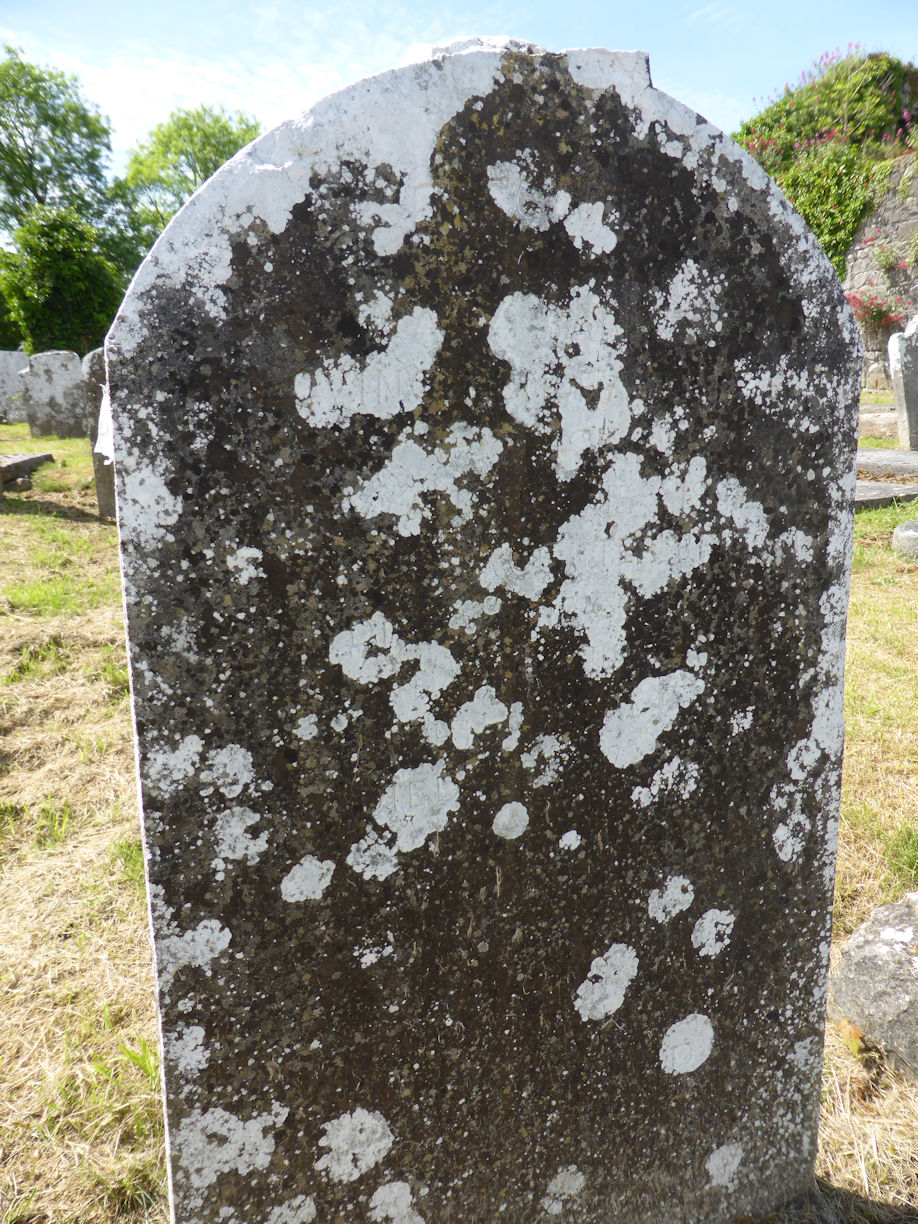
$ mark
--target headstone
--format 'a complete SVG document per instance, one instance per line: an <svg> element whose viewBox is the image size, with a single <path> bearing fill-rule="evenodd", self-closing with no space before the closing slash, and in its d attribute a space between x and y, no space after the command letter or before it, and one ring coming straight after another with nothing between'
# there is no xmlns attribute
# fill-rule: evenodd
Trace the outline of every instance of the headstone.
<svg viewBox="0 0 918 1224"><path fill-rule="evenodd" d="M890 338L889 345L890 378L895 399L900 447L911 450L918 450L918 314L909 323L904 332L897 333Z"/></svg>
<svg viewBox="0 0 918 1224"><path fill-rule="evenodd" d="M461 1221L712 1224L764 1212L808 1188L815 1148L842 738L841 684L860 368L856 327L832 268L778 189L732 142L651 84L644 54L475 45L353 85L244 149L183 208L140 269L108 340L121 536L158 975L175 1219L213 1224L354 1220L434 1224Z"/></svg>
<svg viewBox="0 0 918 1224"><path fill-rule="evenodd" d="M114 518L116 514L114 475L114 466L110 457L98 449L101 417L107 390L107 376L103 348L98 348L87 354L82 360L82 371L85 399L85 418L91 429L90 435L97 502L100 517Z"/></svg>
<svg viewBox="0 0 918 1224"><path fill-rule="evenodd" d="M19 393L20 385L16 375L27 366L29 358L20 350L12 351L0 350L0 422L6 421L12 423L24 419L18 398L14 401L13 396Z"/></svg>
<svg viewBox="0 0 918 1224"><path fill-rule="evenodd" d="M879 907L850 937L843 947L830 981L829 1009L833 1020L851 1020L871 1042L884 1048L895 1065L911 1079L918 1081L918 893L910 893L897 902Z"/></svg>
<svg viewBox="0 0 918 1224"><path fill-rule="evenodd" d="M32 436L86 437L89 432L86 416L86 405L81 361L77 354L69 351L49 351L29 357L27 367L17 375L21 390L23 418L28 422Z"/></svg>

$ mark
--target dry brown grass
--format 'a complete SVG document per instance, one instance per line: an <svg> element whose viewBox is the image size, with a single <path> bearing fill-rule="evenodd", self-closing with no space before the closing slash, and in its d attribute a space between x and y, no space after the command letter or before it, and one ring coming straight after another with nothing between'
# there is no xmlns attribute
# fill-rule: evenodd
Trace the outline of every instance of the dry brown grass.
<svg viewBox="0 0 918 1224"><path fill-rule="evenodd" d="M156 1043L144 893L138 877L138 837L129 711L123 685L123 626L117 598L63 612L44 591L62 570L110 572L115 560L113 530L89 519L79 472L70 472L71 488L35 491L19 504L42 502L51 515L1 514L0 550L9 542L22 585L38 578L34 607L0 605L0 732L0 985L3 989L0 1052L0 1224L160 1224L167 1219L159 1093L145 1049ZM895 511L860 516L850 618L846 709L848 725L836 912L836 938L843 938L874 906L918 885L918 831L913 875L902 845L902 830L918 830L918 567L896 559L887 547ZM818 1193L807 1208L775 1216L769 1224L918 1224L918 1088L901 1079L876 1052L860 1062L830 1030L824 1071ZM29 550L44 548L50 537L56 551L37 565ZM70 531L79 545L61 542Z"/></svg>

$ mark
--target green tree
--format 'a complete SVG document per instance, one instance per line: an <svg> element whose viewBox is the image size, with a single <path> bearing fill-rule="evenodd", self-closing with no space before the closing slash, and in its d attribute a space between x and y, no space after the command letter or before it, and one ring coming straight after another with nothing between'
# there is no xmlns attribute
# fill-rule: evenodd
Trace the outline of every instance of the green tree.
<svg viewBox="0 0 918 1224"><path fill-rule="evenodd" d="M101 344L123 296L122 278L118 270L97 247L98 233L71 208L55 208L37 205L14 232L15 250L0 253L0 291L6 301L11 318L22 334L28 354L54 349L68 349L83 354Z"/></svg>
<svg viewBox="0 0 918 1224"><path fill-rule="evenodd" d="M101 219L106 209L108 190L106 171L110 150L110 127L97 110L82 98L77 80L60 72L26 63L17 49L7 46L5 60L0 61L0 228L10 229L23 224L33 207L75 208L90 221Z"/></svg>
<svg viewBox="0 0 918 1224"><path fill-rule="evenodd" d="M149 231L155 237L187 199L226 161L259 134L258 121L242 112L231 114L220 108L201 106L193 110L179 109L173 111L168 120L154 128L145 142L141 142L129 157L126 184L137 193L142 218Z"/></svg>

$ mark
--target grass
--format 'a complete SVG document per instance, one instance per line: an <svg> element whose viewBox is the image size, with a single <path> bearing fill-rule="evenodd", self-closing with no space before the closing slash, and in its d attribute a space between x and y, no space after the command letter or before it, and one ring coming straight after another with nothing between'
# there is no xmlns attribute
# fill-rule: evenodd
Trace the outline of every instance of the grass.
<svg viewBox="0 0 918 1224"><path fill-rule="evenodd" d="M167 1217L162 1124L142 850L138 828L115 529L97 519L93 494L83 483L92 466L74 444L32 439L0 426L0 450L48 449L64 458L41 487L6 501L0 514L0 554L4 558L0 621L0 983L4 1018L0 1028L0 1224L165 1224ZM861 512L856 517L846 688L847 730L835 919L836 946L877 906L918 887L918 564L899 559L888 546L894 525L916 516L914 503ZM817 1200L830 1205L841 1224L915 1224L918 1219L918 1089L900 1078L875 1051L856 1058L837 1034L829 1030L824 1069ZM825 1219L814 1209L794 1215L793 1224ZM37 591L34 601L10 597L10 588ZM792 1224L785 1212L769 1224Z"/></svg>
<svg viewBox="0 0 918 1224"><path fill-rule="evenodd" d="M861 436L858 440L858 446L862 449L897 449L898 445L897 439L889 437L883 437Z"/></svg>

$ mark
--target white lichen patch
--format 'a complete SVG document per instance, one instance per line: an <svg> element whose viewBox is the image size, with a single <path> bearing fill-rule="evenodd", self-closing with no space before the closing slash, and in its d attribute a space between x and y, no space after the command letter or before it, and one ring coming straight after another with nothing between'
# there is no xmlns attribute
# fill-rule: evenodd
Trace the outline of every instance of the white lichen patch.
<svg viewBox="0 0 918 1224"><path fill-rule="evenodd" d="M745 490L738 480L732 477L718 483L716 491L718 513L731 521L744 537L747 546L752 553L761 550L768 534L768 522L762 505L748 498Z"/></svg>
<svg viewBox="0 0 918 1224"><path fill-rule="evenodd" d="M583 203L573 208L564 220L564 227L577 250L588 248L599 255L611 252L617 244L617 234L605 221L606 205L600 201L590 203ZM613 213L609 219L617 221L617 216Z"/></svg>
<svg viewBox="0 0 918 1224"><path fill-rule="evenodd" d="M429 742L436 745L443 744L449 735L449 727L433 715L430 704L459 674L459 666L448 649L434 642L406 643L395 633L391 624L379 611L368 620L357 623L350 629L339 632L332 640L329 651L329 661L340 666L346 675L362 684L373 684L396 675L406 662L417 661L417 673L404 684L394 687L390 695L390 703L397 718L403 722L419 721Z"/></svg>
<svg viewBox="0 0 918 1224"><path fill-rule="evenodd" d="M477 630L478 622L483 616L490 616L496 614L502 606L502 600L490 594L481 601L469 600L460 601L453 606L453 611L448 623L450 628L455 630L462 629L470 636L474 636Z"/></svg>
<svg viewBox="0 0 918 1224"><path fill-rule="evenodd" d="M689 706L704 690L704 682L687 670L681 669L666 675L646 677L632 690L630 702L606 713L600 735L600 748L608 760L616 767L623 768L636 763L655 750L660 736L673 727L680 712Z"/></svg>
<svg viewBox="0 0 918 1224"><path fill-rule="evenodd" d="M183 738L174 749L159 749L148 752L145 764L145 776L148 787L165 796L172 794L194 773L197 768L203 746L202 740L196 735L190 735Z"/></svg>
<svg viewBox="0 0 918 1224"><path fill-rule="evenodd" d="M236 798L253 780L254 776L252 755L248 750L237 744L230 744L207 753L205 766L199 774L202 795L209 795L216 788L228 799Z"/></svg>
<svg viewBox="0 0 918 1224"><path fill-rule="evenodd" d="M569 745L564 744L557 735L544 734L537 737L526 751L520 754L520 761L524 768L533 772L532 787L537 788L548 785L557 780L565 760L569 753Z"/></svg>
<svg viewBox="0 0 918 1224"><path fill-rule="evenodd" d="M174 1030L163 1030L163 1043L166 1056L176 1068L179 1076L190 1079L196 1076L207 1065L210 1055L204 1044L205 1032L203 1026L179 1024Z"/></svg>
<svg viewBox="0 0 918 1224"><path fill-rule="evenodd" d="M568 851L576 851L581 845L583 840L580 834L575 830L569 830L559 838L558 846L562 849Z"/></svg>
<svg viewBox="0 0 918 1224"><path fill-rule="evenodd" d="M615 1012L623 1002L627 988L638 972L638 959L634 949L624 944L613 943L604 955L594 958L587 977L577 990L574 1002L575 1008L583 1021L604 1019Z"/></svg>
<svg viewBox="0 0 918 1224"><path fill-rule="evenodd" d="M298 1195L286 1202L273 1207L262 1224L313 1224L316 1218L316 1206L313 1196Z"/></svg>
<svg viewBox="0 0 918 1224"><path fill-rule="evenodd" d="M293 734L301 740L308 741L314 738L318 733L318 723L316 715L312 714L301 717L293 728Z"/></svg>
<svg viewBox="0 0 918 1224"><path fill-rule="evenodd" d="M488 726L502 723L508 718L509 712L507 706L497 698L494 688L487 684L478 688L472 699L461 706L451 722L451 734L454 745L461 749L470 749L473 745L475 736L483 733Z"/></svg>
<svg viewBox="0 0 918 1224"><path fill-rule="evenodd" d="M653 889L649 895L648 902L648 915L659 923L668 922L679 913L689 908L694 900L694 888L689 880L681 875L668 878L662 889Z"/></svg>
<svg viewBox="0 0 918 1224"><path fill-rule="evenodd" d="M275 1141L271 1132L284 1122L289 1112L286 1108L275 1106L273 1110L245 1121L218 1107L203 1111L194 1111L181 1121L174 1134L172 1146L174 1156L188 1185L198 1193L191 1196L195 1205L199 1207L204 1198L202 1192L227 1173L242 1175L265 1169L268 1165L275 1148Z"/></svg>
<svg viewBox="0 0 918 1224"><path fill-rule="evenodd" d="M263 558L262 550L251 546L241 546L232 551L227 553L226 560L227 566L241 584L246 585L252 580L264 576L264 571L259 563Z"/></svg>
<svg viewBox="0 0 918 1224"><path fill-rule="evenodd" d="M692 934L692 943L700 955L711 957L718 955L729 943L736 917L731 912L718 909L710 909L696 921Z"/></svg>
<svg viewBox="0 0 918 1224"><path fill-rule="evenodd" d="M521 836L529 825L529 815L525 806L518 802L511 802L502 806L496 814L492 823L492 829L495 834L507 840L512 840Z"/></svg>
<svg viewBox="0 0 918 1224"><path fill-rule="evenodd" d="M212 864L216 871L225 871L226 861L244 860L250 865L255 864L268 845L268 836L265 832L256 837L246 831L253 825L259 822L261 818L259 814L245 807L236 806L224 811L217 816L214 829L214 843L215 857Z"/></svg>
<svg viewBox="0 0 918 1224"><path fill-rule="evenodd" d="M521 228L543 232L566 215L570 207L571 197L566 191L557 192L551 179L544 179L541 185L535 181L535 155L529 150L521 150L514 161L499 161L487 167L488 188L491 198L504 214L515 220Z"/></svg>
<svg viewBox="0 0 918 1224"><path fill-rule="evenodd" d="M541 1206L544 1212L552 1217L562 1214L565 1202L570 1199L575 1198L581 1193L585 1184L585 1176L574 1164L561 1168L546 1188L546 1193L541 1202Z"/></svg>
<svg viewBox="0 0 918 1224"><path fill-rule="evenodd" d="M398 868L397 854L415 850L423 846L428 838L446 827L450 812L458 809L459 789L450 777L444 776L442 760L435 765L426 763L414 768L400 769L379 800L373 813L374 822L385 832L381 835L370 827L362 840L352 845L347 860L348 864L366 879L385 879Z"/></svg>
<svg viewBox="0 0 918 1224"><path fill-rule="evenodd" d="M432 364L443 340L443 334L437 325L437 315L429 308L417 307L399 320L387 346L360 363L346 353L327 361L315 371L299 373L294 380L297 412L311 425L317 428L346 425L355 415L363 414L386 420L402 412L411 412L420 405L424 393L426 373Z"/></svg>
<svg viewBox="0 0 918 1224"><path fill-rule="evenodd" d="M560 421L560 437L556 445L555 472L565 482L577 474L584 452L598 450L620 440L644 406L639 400L631 403L621 379L623 333L610 311L588 285L573 288L567 308L555 306L532 294L514 293L504 299L492 317L488 339L493 353L510 364L510 378L503 391L504 404L511 418L541 434L551 433L555 417ZM596 400L594 407L588 403L587 395Z"/></svg>
<svg viewBox="0 0 918 1224"><path fill-rule="evenodd" d="M697 764L683 761L679 756L674 756L657 770L647 787L637 787L632 790L631 798L639 807L648 807L663 795L678 793L682 798L686 798L697 788L700 772Z"/></svg>
<svg viewBox="0 0 918 1224"><path fill-rule="evenodd" d="M348 497L343 502L368 520L387 513L397 518L397 530L402 537L420 534L422 521L431 517L431 509L424 499L429 494L438 492L446 495L458 513L458 522L464 522L470 518L475 502L473 493L458 483L469 475L483 480L494 467L503 449L502 444L488 428L478 429L458 422L448 430L442 443L429 452L405 431L382 468Z"/></svg>
<svg viewBox="0 0 918 1224"><path fill-rule="evenodd" d="M343 1183L354 1181L385 1158L394 1143L394 1136L381 1113L368 1111L359 1107L351 1112L347 1112L323 1126L323 1132L318 1145L329 1150L314 1164L316 1169L325 1173L332 1181Z"/></svg>
<svg viewBox="0 0 918 1224"><path fill-rule="evenodd" d="M665 1034L660 1049L660 1061L664 1071L670 1074L686 1074L698 1069L709 1057L714 1045L714 1031L712 1023L707 1016L695 1013L672 1025Z"/></svg>
<svg viewBox="0 0 918 1224"><path fill-rule="evenodd" d="M734 1143L724 1145L712 1152L706 1161L705 1166L709 1176L709 1182L711 1186L730 1189L734 1186L737 1173L742 1162L743 1152L742 1146Z"/></svg>
<svg viewBox="0 0 918 1224"><path fill-rule="evenodd" d="M164 463L153 455L140 451L123 440L117 454L118 471L123 473L124 494L119 503L119 529L124 539L132 541L135 548L148 552L171 537L168 529L177 523L183 509L183 497L171 493L166 483L168 476Z"/></svg>
<svg viewBox="0 0 918 1224"><path fill-rule="evenodd" d="M409 1184L403 1181L396 1181L383 1184L375 1191L370 1201L370 1217L374 1224L425 1224L424 1220L414 1208L413 1193Z"/></svg>
<svg viewBox="0 0 918 1224"><path fill-rule="evenodd" d="M211 962L225 951L232 939L232 933L215 919L203 919L195 928L181 933L161 933L156 945L157 966L161 990L165 993L169 990L173 978L180 968L189 967L209 969Z"/></svg>
<svg viewBox="0 0 918 1224"><path fill-rule="evenodd" d="M479 577L479 581L486 590L492 591L499 587L533 601L537 600L552 579L549 551L543 547L535 549L524 567L518 567L514 561L511 546L505 542L493 551Z"/></svg>
<svg viewBox="0 0 918 1224"><path fill-rule="evenodd" d="M689 257L679 268L669 285L666 295L658 294L656 330L661 339L672 340L678 330L687 343L694 342L699 328L706 333L723 331L723 323L720 317L720 301L723 289L723 277L714 275Z"/></svg>
<svg viewBox="0 0 918 1224"><path fill-rule="evenodd" d="M291 903L307 900L317 900L321 898L331 881L335 868L335 863L331 860L320 860L315 856L307 854L288 872L281 882L280 891L284 900Z"/></svg>
<svg viewBox="0 0 918 1224"><path fill-rule="evenodd" d="M664 590L707 563L716 537L699 526L681 536L670 530L657 530L661 503L681 507L681 514L699 503L705 491L705 466L703 458L685 465L675 464L669 477L641 476L641 456L627 451L613 456L602 478L602 487L594 500L561 527L552 554L564 563L566 576L553 609L584 635L585 641L580 650L586 674L592 678L609 677L625 658L627 608L633 591L645 599ZM551 616L542 620L550 627Z"/></svg>

